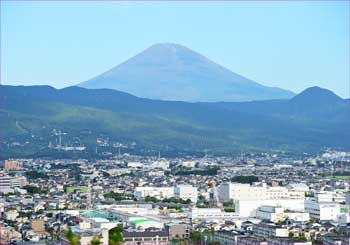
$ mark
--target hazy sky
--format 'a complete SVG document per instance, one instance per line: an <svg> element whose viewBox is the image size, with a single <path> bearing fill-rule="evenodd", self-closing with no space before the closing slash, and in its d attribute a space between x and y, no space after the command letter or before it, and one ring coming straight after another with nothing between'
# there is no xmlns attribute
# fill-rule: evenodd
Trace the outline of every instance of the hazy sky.
<svg viewBox="0 0 350 245"><path fill-rule="evenodd" d="M316 85L330 89L344 97L349 97L349 1L312 2L300 1L292 2L277 1L249 2L111 2L1 2L1 81L5 84L48 84L59 88L87 80L122 62L155 43L164 42L172 42L184 45L202 54L235 72L268 86L277 86L299 92L307 87Z"/></svg>

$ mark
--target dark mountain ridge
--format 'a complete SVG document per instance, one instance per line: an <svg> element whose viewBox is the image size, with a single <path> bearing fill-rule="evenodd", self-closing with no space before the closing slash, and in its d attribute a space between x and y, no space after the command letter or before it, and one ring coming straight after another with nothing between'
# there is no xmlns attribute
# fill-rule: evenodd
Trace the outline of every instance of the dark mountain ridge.
<svg viewBox="0 0 350 245"><path fill-rule="evenodd" d="M3 133L3 140L8 141L13 138L24 137L35 134L45 139L52 129L61 129L79 135L87 131L93 133L83 141L91 147L99 134L104 134L111 138L128 141L136 141L141 148L152 148L166 145L171 149L178 151L209 149L218 154L226 154L240 149L259 150L266 150L317 151L324 147L329 147L343 149L350 149L350 142L346 139L350 138L349 102L322 88L309 88L289 100L276 100L245 102L191 103L186 102L153 100L141 98L126 93L108 89L88 89L77 87L70 87L58 90L48 86L1 86L2 101L1 106ZM49 142L42 142L41 149ZM316 107L314 101L318 101Z"/></svg>

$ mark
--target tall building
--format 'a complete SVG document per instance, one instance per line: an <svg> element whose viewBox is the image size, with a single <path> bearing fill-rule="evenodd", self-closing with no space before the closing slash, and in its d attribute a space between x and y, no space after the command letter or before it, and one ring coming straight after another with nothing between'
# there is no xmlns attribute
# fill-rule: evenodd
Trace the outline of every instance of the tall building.
<svg viewBox="0 0 350 245"><path fill-rule="evenodd" d="M219 190L219 195L220 199L224 201L235 200L266 200L286 198L297 199L304 198L305 194L305 191L297 189L290 189L286 187L276 186L267 186L265 182L258 185L254 185L237 183L232 183L228 182L220 185Z"/></svg>
<svg viewBox="0 0 350 245"><path fill-rule="evenodd" d="M226 201L233 200L235 204L236 211L240 216L245 217L255 217L257 211L260 206L276 206L286 209L294 210L299 211L304 211L305 190L298 188L290 188L279 186L269 186L265 183L261 183L257 185L244 184L238 183L232 183L228 182L220 185L219 190L219 196L222 201Z"/></svg>
<svg viewBox="0 0 350 245"><path fill-rule="evenodd" d="M196 203L198 199L198 192L197 188L190 185L178 185L174 187L174 194L175 198L182 199L186 200L189 199L193 202L191 203Z"/></svg>
<svg viewBox="0 0 350 245"><path fill-rule="evenodd" d="M6 171L13 170L21 169L22 168L22 164L20 162L12 160L5 160L4 167L4 168Z"/></svg>

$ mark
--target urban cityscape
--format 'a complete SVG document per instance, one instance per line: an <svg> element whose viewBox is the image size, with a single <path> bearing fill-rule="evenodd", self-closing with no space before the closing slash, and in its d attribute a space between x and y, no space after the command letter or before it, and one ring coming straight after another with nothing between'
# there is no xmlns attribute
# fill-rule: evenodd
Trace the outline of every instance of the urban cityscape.
<svg viewBox="0 0 350 245"><path fill-rule="evenodd" d="M117 154L103 160L89 161L85 159L57 159L53 160L39 159L15 159L5 160L0 182L3 199L1 211L4 215L1 233L2 244L20 242L56 244L227 244L349 244L350 202L350 152L327 151L315 156L309 155L298 157L265 153L257 154L243 154L237 157L215 157L208 155L198 158L187 157L181 158L143 157L126 154Z"/></svg>

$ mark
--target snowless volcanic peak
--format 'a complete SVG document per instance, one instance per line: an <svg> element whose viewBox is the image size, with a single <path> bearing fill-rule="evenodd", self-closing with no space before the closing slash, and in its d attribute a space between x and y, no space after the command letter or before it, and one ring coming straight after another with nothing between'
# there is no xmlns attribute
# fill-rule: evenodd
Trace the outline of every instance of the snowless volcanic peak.
<svg viewBox="0 0 350 245"><path fill-rule="evenodd" d="M140 97L165 100L198 101L206 102L225 101L243 101L290 98L294 95L292 92L278 88L264 86L231 71L222 66L215 63L204 56L182 45L169 43L162 43L153 45L140 53L121 64L92 79L79 84L78 86L89 88L108 88L127 92Z"/></svg>

